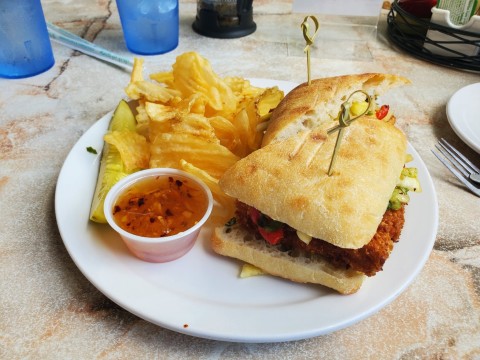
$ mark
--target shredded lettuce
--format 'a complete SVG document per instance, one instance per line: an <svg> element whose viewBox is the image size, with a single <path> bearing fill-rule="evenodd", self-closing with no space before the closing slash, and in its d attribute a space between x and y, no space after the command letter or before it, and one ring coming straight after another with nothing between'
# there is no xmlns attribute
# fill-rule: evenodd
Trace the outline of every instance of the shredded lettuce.
<svg viewBox="0 0 480 360"><path fill-rule="evenodd" d="M402 204L405 204L409 202L410 198L408 194L409 191L418 192L422 191L418 177L418 169L414 167L405 167L402 171L398 180L397 184L389 201L388 209L397 210L401 208Z"/></svg>

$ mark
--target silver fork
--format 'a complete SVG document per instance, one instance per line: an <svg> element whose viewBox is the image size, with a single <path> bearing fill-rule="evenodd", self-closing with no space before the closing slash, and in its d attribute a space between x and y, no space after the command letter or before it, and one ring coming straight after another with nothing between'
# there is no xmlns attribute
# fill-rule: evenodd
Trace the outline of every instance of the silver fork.
<svg viewBox="0 0 480 360"><path fill-rule="evenodd" d="M477 167L443 138L441 138L438 144L435 146L438 152L432 150L433 154L472 192L476 195L480 197L480 169Z"/></svg>

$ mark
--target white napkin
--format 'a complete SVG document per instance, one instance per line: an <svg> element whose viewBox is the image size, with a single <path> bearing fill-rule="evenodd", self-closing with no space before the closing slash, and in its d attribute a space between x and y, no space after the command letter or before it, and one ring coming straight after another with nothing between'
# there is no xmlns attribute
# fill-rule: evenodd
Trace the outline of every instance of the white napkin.
<svg viewBox="0 0 480 360"><path fill-rule="evenodd" d="M380 13L383 1L381 0L294 0L292 6L292 13L306 13L317 14L334 15L357 16L378 16Z"/></svg>

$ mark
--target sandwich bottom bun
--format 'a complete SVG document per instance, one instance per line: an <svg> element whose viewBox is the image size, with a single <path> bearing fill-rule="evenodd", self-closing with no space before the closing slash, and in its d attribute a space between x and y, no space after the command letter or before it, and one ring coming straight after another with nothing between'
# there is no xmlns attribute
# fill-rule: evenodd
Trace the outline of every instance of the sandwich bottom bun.
<svg viewBox="0 0 480 360"><path fill-rule="evenodd" d="M211 241L212 248L218 254L238 259L262 269L266 273L300 283L306 283L319 284L335 290L342 294L351 294L356 292L361 286L366 276L359 272L348 270L338 269L320 258L309 258L302 256L293 256L287 251L281 251L278 247L269 245L266 242L255 239L255 236L239 225L217 227L214 232Z"/></svg>

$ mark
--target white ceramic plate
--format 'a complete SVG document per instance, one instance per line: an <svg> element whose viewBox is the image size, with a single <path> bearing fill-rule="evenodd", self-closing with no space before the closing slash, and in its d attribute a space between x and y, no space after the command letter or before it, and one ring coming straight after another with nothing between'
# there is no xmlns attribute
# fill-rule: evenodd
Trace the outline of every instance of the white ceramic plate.
<svg viewBox="0 0 480 360"><path fill-rule="evenodd" d="M480 83L476 83L466 86L455 92L448 102L446 109L448 121L456 134L468 145L477 152L480 153L480 110L479 106L480 96Z"/></svg>
<svg viewBox="0 0 480 360"><path fill-rule="evenodd" d="M98 150L103 146L103 137L112 114L108 114L93 125L77 142L66 159L58 179L55 202L57 222L66 248L79 269L101 292L123 308L150 322L178 332L210 339L244 342L272 342L302 339L329 333L349 326L375 313L394 299L409 285L422 268L429 256L435 239L438 220L437 199L429 173L417 152L409 144L409 150L416 160L412 164L418 167L423 193L413 195L406 212L406 223L401 237L383 271L372 278L368 278L357 294L343 296L320 286L303 285L268 276L261 276L245 279L238 279L239 265L236 261L214 254L209 247L210 228L204 229L192 250L184 257L171 263L157 264L143 262L132 256L117 236L108 226L91 223L88 219L91 198L94 191L100 158L86 151L87 146L91 146ZM287 92L293 87L292 83L258 79L251 82L264 87L276 84Z"/></svg>

